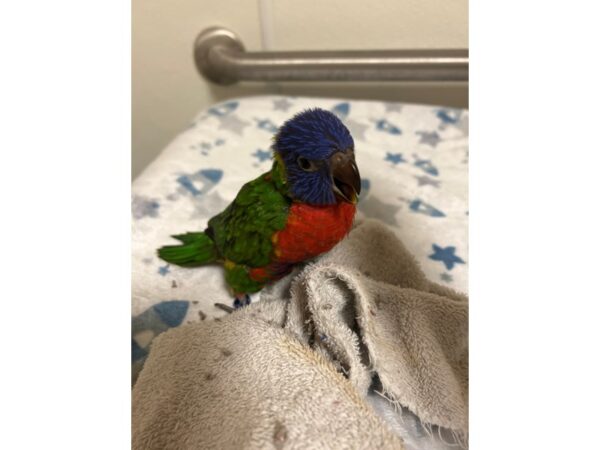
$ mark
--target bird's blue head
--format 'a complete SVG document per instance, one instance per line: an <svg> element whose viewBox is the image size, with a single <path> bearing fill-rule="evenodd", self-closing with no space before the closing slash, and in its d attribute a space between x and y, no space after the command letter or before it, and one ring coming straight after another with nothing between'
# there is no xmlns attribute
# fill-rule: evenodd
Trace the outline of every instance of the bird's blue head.
<svg viewBox="0 0 600 450"><path fill-rule="evenodd" d="M337 116L330 112L316 108L301 112L283 124L275 138L274 147L276 159L283 164L288 190L292 197L302 202L315 205L330 205L342 201L356 203L361 186L359 171L356 165L354 153L354 142L348 130Z"/></svg>

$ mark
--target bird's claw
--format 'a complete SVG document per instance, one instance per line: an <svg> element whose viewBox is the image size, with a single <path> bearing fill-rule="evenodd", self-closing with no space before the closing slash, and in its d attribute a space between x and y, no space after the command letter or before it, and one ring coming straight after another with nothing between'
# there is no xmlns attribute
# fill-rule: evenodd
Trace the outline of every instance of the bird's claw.
<svg viewBox="0 0 600 450"><path fill-rule="evenodd" d="M247 294L241 294L243 295L236 296L236 297L233 303L233 307L236 309L249 305L251 302L250 296Z"/></svg>

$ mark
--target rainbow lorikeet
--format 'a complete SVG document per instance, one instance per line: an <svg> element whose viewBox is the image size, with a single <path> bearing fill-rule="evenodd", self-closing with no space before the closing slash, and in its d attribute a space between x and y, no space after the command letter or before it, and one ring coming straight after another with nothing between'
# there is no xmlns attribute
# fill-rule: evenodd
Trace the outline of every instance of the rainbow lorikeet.
<svg viewBox="0 0 600 450"><path fill-rule="evenodd" d="M271 170L244 185L233 202L222 212L210 219L204 232L191 232L174 236L182 245L161 247L158 251L159 257L167 262L184 267L195 267L213 263L221 263L225 270L225 280L235 296L234 307L249 303L249 293L257 292L266 284L281 278L290 272L295 264L308 260L328 251L347 235L352 225L361 188L361 181L354 154L354 143L349 131L335 114L321 109L310 109L296 115L285 123L275 136L273 145L274 161Z"/></svg>

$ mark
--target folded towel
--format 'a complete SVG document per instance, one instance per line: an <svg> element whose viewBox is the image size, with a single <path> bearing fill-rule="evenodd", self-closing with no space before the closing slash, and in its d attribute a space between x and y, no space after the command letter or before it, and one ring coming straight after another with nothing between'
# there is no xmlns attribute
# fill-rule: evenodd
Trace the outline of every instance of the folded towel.
<svg viewBox="0 0 600 450"><path fill-rule="evenodd" d="M133 445L135 449L182 448L403 448L402 440L366 400L369 389L377 389L393 404L405 407L418 416L424 425L447 428L459 442L465 442L468 432L468 304L465 296L427 280L415 260L393 233L374 220L358 223L346 239L325 256L262 292L260 302L238 311L223 319L186 325L166 332L157 338L133 391Z"/></svg>

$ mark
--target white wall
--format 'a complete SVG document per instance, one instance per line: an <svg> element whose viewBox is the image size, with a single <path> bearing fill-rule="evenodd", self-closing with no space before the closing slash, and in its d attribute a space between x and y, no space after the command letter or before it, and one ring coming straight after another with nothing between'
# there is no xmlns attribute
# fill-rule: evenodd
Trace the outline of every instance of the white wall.
<svg viewBox="0 0 600 450"><path fill-rule="evenodd" d="M217 101L235 96L273 92L288 94L364 98L440 104L467 107L468 100L466 84L422 85L407 83L348 84L333 83L249 84L225 87L210 85L199 76L193 63L192 46L197 34L206 27L217 25L225 26L240 36L247 50L294 50L426 48L468 48L468 0L136 0L132 0L133 29L132 40L132 176L137 175L180 130L186 126L197 111Z"/></svg>

